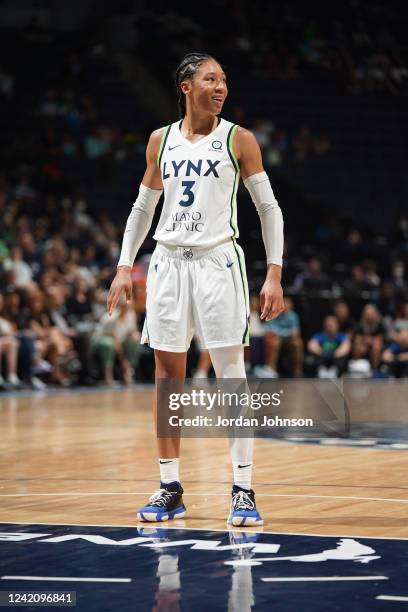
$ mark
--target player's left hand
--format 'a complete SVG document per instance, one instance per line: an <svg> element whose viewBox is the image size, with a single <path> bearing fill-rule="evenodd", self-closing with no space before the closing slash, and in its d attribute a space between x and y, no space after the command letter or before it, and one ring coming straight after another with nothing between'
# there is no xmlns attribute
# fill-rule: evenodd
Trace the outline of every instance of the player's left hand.
<svg viewBox="0 0 408 612"><path fill-rule="evenodd" d="M274 279L266 279L260 293L261 320L265 320L268 321L275 318L284 311L285 308L283 298L283 291L280 282Z"/></svg>

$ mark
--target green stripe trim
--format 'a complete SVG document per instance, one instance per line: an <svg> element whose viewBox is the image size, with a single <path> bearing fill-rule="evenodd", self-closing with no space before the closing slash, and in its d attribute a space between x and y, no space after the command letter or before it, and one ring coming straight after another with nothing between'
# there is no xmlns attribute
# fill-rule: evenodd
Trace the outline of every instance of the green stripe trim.
<svg viewBox="0 0 408 612"><path fill-rule="evenodd" d="M244 345L249 339L249 318L248 314L249 308L249 303L246 286L246 280L244 276L243 267L239 251L237 248L235 241L235 236L237 235L238 231L234 224L234 215L236 207L236 195L239 179L239 164L234 152L232 144L234 135L239 125L232 125L227 136L227 150L235 171L235 177L230 202L231 213L230 218L230 225L234 235L231 238L238 260L241 279L243 288L246 313L246 324L242 342Z"/></svg>
<svg viewBox="0 0 408 612"><path fill-rule="evenodd" d="M239 175L236 171L235 175L233 187L231 196L230 201L230 207L231 211L230 220L230 225L233 232L233 238L235 237L237 233L237 229L234 225L233 223L234 213L234 204L236 201L236 191L237 179L239 179Z"/></svg>
<svg viewBox="0 0 408 612"><path fill-rule="evenodd" d="M239 165L233 150L232 143L233 137L238 126L239 125L232 125L228 133L227 140L227 150L235 171L235 177L230 203L231 212L230 221L230 225L233 232L232 238L235 238L238 234L238 229L236 225L236 193L238 188L239 176Z"/></svg>
<svg viewBox="0 0 408 612"><path fill-rule="evenodd" d="M169 126L166 126L163 132L161 140L158 154L157 158L157 162L159 169L161 166L161 161L164 150L165 145L170 131L171 125L167 125Z"/></svg>
<svg viewBox="0 0 408 612"><path fill-rule="evenodd" d="M249 309L247 292L246 287L246 281L244 277L243 268L239 251L238 250L234 239L231 239L238 259L240 272L242 283L244 293L244 297L246 310L246 325L245 330L243 336L242 343L245 344L249 339L249 317L248 313Z"/></svg>
<svg viewBox="0 0 408 612"><path fill-rule="evenodd" d="M230 129L227 138L227 149L231 160L236 171L237 172L239 172L239 164L234 151L233 146L233 138L236 131L238 127L238 125L233 125Z"/></svg>
<svg viewBox="0 0 408 612"><path fill-rule="evenodd" d="M148 344L150 344L149 331L148 332L147 316L147 311L145 315L146 331Z"/></svg>

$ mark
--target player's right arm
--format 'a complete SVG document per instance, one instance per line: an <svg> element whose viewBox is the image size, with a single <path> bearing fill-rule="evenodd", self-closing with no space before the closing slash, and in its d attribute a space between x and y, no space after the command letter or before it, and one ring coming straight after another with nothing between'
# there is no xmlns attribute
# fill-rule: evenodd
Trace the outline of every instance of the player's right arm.
<svg viewBox="0 0 408 612"><path fill-rule="evenodd" d="M123 238L121 255L116 274L109 291L107 302L107 308L110 316L119 301L123 292L129 304L132 298L132 288L131 271L134 259L150 228L153 219L154 211L163 189L160 169L157 162L159 150L164 128L153 131L150 137L146 151L146 168L140 188L139 195L128 218L125 233Z"/></svg>
<svg viewBox="0 0 408 612"><path fill-rule="evenodd" d="M159 190L163 190L163 186L162 182L160 169L157 162L160 145L164 130L164 128L160 128L160 129L153 131L150 136L146 150L146 170L142 180L143 185L149 188Z"/></svg>

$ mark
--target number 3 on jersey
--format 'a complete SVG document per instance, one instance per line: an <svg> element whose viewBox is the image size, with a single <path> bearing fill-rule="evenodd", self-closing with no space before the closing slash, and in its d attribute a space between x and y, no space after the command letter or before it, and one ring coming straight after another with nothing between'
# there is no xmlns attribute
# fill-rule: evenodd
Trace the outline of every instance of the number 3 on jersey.
<svg viewBox="0 0 408 612"><path fill-rule="evenodd" d="M182 181L182 185L184 188L183 196L187 196L187 200L180 200L179 203L180 206L187 207L192 205L194 201L194 194L192 190L193 185L194 187L195 181L191 181L187 180L186 181Z"/></svg>

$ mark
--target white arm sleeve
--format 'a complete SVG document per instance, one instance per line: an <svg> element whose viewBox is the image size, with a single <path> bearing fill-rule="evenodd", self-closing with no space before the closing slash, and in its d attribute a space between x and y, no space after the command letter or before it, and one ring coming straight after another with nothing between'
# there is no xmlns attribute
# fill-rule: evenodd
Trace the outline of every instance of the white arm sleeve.
<svg viewBox="0 0 408 612"><path fill-rule="evenodd" d="M268 176L265 172L260 172L249 177L244 180L244 184L247 189L256 208L260 218L263 240L265 247L267 259L267 264L274 264L282 266L283 248L284 241L283 234L283 219L282 212L274 195Z"/></svg>
<svg viewBox="0 0 408 612"><path fill-rule="evenodd" d="M156 207L163 190L155 190L140 184L139 193L128 218L123 238L121 252L118 266L128 266L132 267L137 253L145 238L151 226Z"/></svg>

